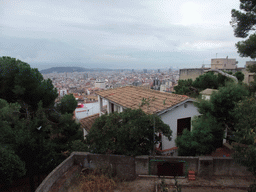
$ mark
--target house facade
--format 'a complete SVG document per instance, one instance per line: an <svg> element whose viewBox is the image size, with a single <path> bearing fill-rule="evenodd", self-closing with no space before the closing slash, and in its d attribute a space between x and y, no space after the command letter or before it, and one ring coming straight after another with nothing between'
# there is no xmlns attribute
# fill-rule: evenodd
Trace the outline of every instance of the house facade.
<svg viewBox="0 0 256 192"><path fill-rule="evenodd" d="M191 130L191 121L194 116L200 115L197 109L193 103L194 100L184 95L178 95L176 94L157 91L140 87L127 86L114 89L110 89L98 92L98 99L100 107L100 112L103 107L103 99L107 101L107 113L118 112L123 112L126 108L137 109L141 108L145 113L150 114L155 114L159 116L165 124L169 125L172 132L172 140L170 141L165 137L163 135L161 144L159 150L163 153L169 153L171 156L177 148L175 145L175 140L177 136L181 135L183 130L186 129Z"/></svg>

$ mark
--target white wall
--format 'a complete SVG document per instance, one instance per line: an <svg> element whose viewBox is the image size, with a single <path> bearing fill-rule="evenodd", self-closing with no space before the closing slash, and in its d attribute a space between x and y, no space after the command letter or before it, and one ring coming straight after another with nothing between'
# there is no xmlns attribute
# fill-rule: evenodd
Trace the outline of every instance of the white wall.
<svg viewBox="0 0 256 192"><path fill-rule="evenodd" d="M177 107L168 112L161 115L160 114L160 118L164 121L163 122L169 125L171 130L173 131L172 134L172 140L170 141L165 137L163 135L162 142L162 150L168 149L176 146L175 144L175 140L177 136L177 119L191 117L191 121L195 115L196 116L200 115L197 109L197 107L195 107L192 101L188 101L188 102ZM187 105L186 108L184 106L185 104Z"/></svg>
<svg viewBox="0 0 256 192"><path fill-rule="evenodd" d="M210 95L202 95L202 99L209 100L210 100Z"/></svg>

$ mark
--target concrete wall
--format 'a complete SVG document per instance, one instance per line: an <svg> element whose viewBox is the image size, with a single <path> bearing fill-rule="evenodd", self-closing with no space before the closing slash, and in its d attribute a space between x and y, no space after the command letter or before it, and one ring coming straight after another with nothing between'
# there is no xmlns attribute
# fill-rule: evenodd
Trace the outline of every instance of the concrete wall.
<svg viewBox="0 0 256 192"><path fill-rule="evenodd" d="M135 158L135 170L137 175L148 175L149 171L148 172L149 164L149 156L138 156L136 157Z"/></svg>
<svg viewBox="0 0 256 192"><path fill-rule="evenodd" d="M72 154L58 166L47 176L36 190L36 192L48 192L54 183L69 169L74 165L74 155Z"/></svg>
<svg viewBox="0 0 256 192"><path fill-rule="evenodd" d="M202 68L186 68L184 69L180 69L179 72L179 80L185 80L190 79L194 80L201 75L204 74L204 69Z"/></svg>
<svg viewBox="0 0 256 192"><path fill-rule="evenodd" d="M216 158L210 157L178 157L156 156L157 157L149 156L141 156L133 157L117 155L109 155L93 154L82 152L73 152L70 156L51 172L44 180L37 189L36 192L48 192L58 180L64 177L62 176L67 174L66 172L73 169L75 166L79 165L80 168L85 167L94 169L97 168L111 168L114 174L119 178L130 180L134 180L137 175L149 175L149 168L151 171L151 175L157 175L157 163L162 161L177 162L184 162L183 167L184 172L191 170L195 171L196 175L203 176L252 176L252 174L247 171L245 167L237 165L232 158L228 157L220 157ZM71 179L77 171L72 172L73 175L69 174L67 179L69 183ZM61 185L59 188L63 188ZM65 185L65 182L62 183Z"/></svg>
<svg viewBox="0 0 256 192"><path fill-rule="evenodd" d="M207 69L199 68L188 68L184 69L180 69L179 71L180 75L179 80L183 80L192 79L193 81L199 76L204 74L204 70L206 70ZM244 75L244 80L243 82L247 84L251 81L252 81L253 77L253 73L249 73L245 68L237 68L235 69L222 69L225 71L231 71L233 74L237 72L237 71L241 71L245 76Z"/></svg>
<svg viewBox="0 0 256 192"><path fill-rule="evenodd" d="M168 112L161 115L160 117L163 121L164 123L169 125L171 130L172 130L172 140L170 141L165 137L163 135L162 140L162 150L168 149L176 146L175 144L175 140L177 136L177 119L188 118L186 117L191 117L191 121L193 117L196 116L200 115L200 114L197 109L197 107L195 107L192 101L189 101Z"/></svg>
<svg viewBox="0 0 256 192"><path fill-rule="evenodd" d="M236 69L237 67L236 63L236 59L221 58L217 58L215 59L211 59L211 69Z"/></svg>
<svg viewBox="0 0 256 192"><path fill-rule="evenodd" d="M167 161L171 162L184 161L184 170L194 170L197 174L198 168L198 157L176 157L156 156L155 158L152 156L137 156L135 160L136 170L136 174L139 175L148 175L149 173L149 168L152 176L157 174L157 164L158 162Z"/></svg>
<svg viewBox="0 0 256 192"><path fill-rule="evenodd" d="M117 155L110 155L92 154L85 155L83 155L83 159L80 158L80 157L76 157L76 158L75 162L83 165L83 167L91 168L93 169L97 168L101 168L105 169L106 168L110 168L113 172L113 174L119 178L128 180L132 180L135 179L135 161L133 157ZM79 161L78 158L79 158L81 159Z"/></svg>
<svg viewBox="0 0 256 192"><path fill-rule="evenodd" d="M213 158L213 171L214 175L221 175L238 176L247 176L251 174L249 171L247 171L246 167L241 166L237 165L231 157L217 157Z"/></svg>
<svg viewBox="0 0 256 192"><path fill-rule="evenodd" d="M151 175L156 175L157 173L157 163L162 161L161 160L172 162L178 162L182 161L184 162L184 166L183 170L186 171L191 170L195 171L196 175L201 176L210 176L208 177L215 176L252 176L252 175L246 168L235 163L233 159L230 157L192 157L180 156L176 157L166 156L157 156L154 158L151 156L137 156L135 159L135 166L136 174L139 175L148 175L149 173L149 168L151 171ZM155 159L155 162L152 160Z"/></svg>

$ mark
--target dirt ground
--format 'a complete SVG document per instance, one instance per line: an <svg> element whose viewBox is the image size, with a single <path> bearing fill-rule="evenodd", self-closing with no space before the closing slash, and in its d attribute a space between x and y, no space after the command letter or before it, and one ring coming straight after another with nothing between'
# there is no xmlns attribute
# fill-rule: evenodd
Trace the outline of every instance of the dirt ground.
<svg viewBox="0 0 256 192"><path fill-rule="evenodd" d="M188 178L177 178L178 185L180 185L183 192L243 192L247 191L248 187L253 183L252 179L247 177L232 177L216 177L206 178L198 177L193 181L188 180ZM149 176L139 176L134 181L130 181L116 182L117 186L111 187L112 190L114 188L113 192L152 192L156 191L156 186L164 181L165 185L169 191L167 192L172 192L174 189L175 180L172 178L161 178ZM83 192L81 186L85 180L81 180L81 175L69 184L66 188L68 192ZM88 181L88 187L93 181L101 181L95 185L98 187L103 184L104 189L111 189L104 187L109 185L101 178L93 179L93 174Z"/></svg>
<svg viewBox="0 0 256 192"><path fill-rule="evenodd" d="M226 178L226 181L222 180L225 186L213 185L206 185L209 184L207 181L203 181L199 179L198 180L197 182L189 184L186 178L184 179L178 179L178 183L182 185L182 192L243 192L247 191L246 186L248 185L249 187L249 182L247 179L241 178L240 177L239 181L228 178ZM148 192L152 191L153 192L156 184L161 182L161 179L157 178L138 178L134 181L130 182L126 182L120 183L116 189L115 188L114 192ZM174 179L166 179L166 183L173 185L168 187L169 191L173 191L174 189ZM197 187L199 182L204 186L212 186L210 187ZM233 182L237 182L237 187L234 187ZM239 186L243 188L239 190Z"/></svg>

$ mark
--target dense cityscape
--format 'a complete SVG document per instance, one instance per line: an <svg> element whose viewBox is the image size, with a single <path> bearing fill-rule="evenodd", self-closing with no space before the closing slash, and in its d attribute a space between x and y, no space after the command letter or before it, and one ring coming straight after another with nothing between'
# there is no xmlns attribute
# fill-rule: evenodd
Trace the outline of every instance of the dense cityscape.
<svg viewBox="0 0 256 192"><path fill-rule="evenodd" d="M0 42L0 192L99 192L149 192L232 192L256 192L256 111L256 0L211 0L175 0L169 1L149 0L124 1L120 0L26 1L0 0L0 25L1 31Z"/></svg>

